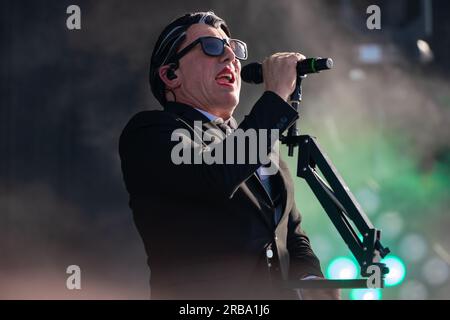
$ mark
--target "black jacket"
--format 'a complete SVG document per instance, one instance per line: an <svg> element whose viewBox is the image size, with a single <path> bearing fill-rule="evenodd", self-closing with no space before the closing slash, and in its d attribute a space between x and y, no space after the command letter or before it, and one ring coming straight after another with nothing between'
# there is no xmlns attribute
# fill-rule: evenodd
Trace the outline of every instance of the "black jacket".
<svg viewBox="0 0 450 320"><path fill-rule="evenodd" d="M262 164L173 164L170 154L179 141L171 141L172 131L182 128L191 133L194 121L203 121L205 130L211 127L209 119L189 105L169 102L164 111L144 111L135 115L126 126L121 136L119 148L124 179L130 198L129 204L132 209L135 223L144 242L151 272L150 285L153 299L227 299L292 298L293 292L279 289L280 280L297 279L309 275L322 276L318 259L311 250L309 240L300 228L301 216L294 203L293 181L285 163L280 159L279 171L273 180L281 194L283 214L278 224L273 221L274 205L255 172ZM298 118L297 112L277 95L271 92L265 92L239 126L242 129L280 129L280 134ZM274 257L269 259L265 256L268 249L272 250ZM264 147L267 155L272 147L269 141Z"/></svg>

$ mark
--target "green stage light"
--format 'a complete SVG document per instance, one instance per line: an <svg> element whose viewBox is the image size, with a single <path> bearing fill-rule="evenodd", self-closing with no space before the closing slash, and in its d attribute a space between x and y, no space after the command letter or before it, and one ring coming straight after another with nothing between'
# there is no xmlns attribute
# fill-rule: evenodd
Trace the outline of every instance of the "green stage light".
<svg viewBox="0 0 450 320"><path fill-rule="evenodd" d="M348 258L344 257L338 257L331 261L327 269L327 278L332 279L355 279L358 273L358 268L354 261Z"/></svg>
<svg viewBox="0 0 450 320"><path fill-rule="evenodd" d="M382 296L382 293L380 289L376 288L377 289L352 289L350 293L350 299L353 300L381 300Z"/></svg>
<svg viewBox="0 0 450 320"><path fill-rule="evenodd" d="M381 261L381 262L387 264L385 265L389 268L389 272L386 276L385 279L385 283L386 287L390 287L395 286L399 284L405 279L406 273L406 268L404 263L399 257L393 256L391 256L382 260Z"/></svg>

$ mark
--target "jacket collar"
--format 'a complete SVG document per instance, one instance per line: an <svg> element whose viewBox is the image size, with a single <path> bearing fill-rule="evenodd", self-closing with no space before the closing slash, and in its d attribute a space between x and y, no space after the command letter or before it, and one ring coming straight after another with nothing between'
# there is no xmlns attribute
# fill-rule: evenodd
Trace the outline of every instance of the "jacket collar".
<svg viewBox="0 0 450 320"><path fill-rule="evenodd" d="M203 114L190 105L182 103L169 101L166 105L164 109L166 111L177 115L183 118L183 119L193 121L191 122L197 121L201 121L204 123L210 122L210 120Z"/></svg>

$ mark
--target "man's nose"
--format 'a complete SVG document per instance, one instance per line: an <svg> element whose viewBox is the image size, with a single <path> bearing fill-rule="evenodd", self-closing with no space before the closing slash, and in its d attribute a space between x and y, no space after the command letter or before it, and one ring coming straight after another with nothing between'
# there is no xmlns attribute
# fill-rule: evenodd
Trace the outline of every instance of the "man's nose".
<svg viewBox="0 0 450 320"><path fill-rule="evenodd" d="M224 48L224 52L222 56L221 57L221 62L234 61L236 60L236 57L233 51L229 45L225 45Z"/></svg>

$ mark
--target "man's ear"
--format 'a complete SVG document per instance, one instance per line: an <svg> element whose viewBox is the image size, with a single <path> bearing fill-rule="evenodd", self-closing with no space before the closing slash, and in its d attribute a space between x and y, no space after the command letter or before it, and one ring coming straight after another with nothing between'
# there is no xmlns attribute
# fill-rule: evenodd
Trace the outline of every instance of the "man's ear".
<svg viewBox="0 0 450 320"><path fill-rule="evenodd" d="M164 65L159 68L158 72L161 79L169 89L174 89L180 86L180 80L177 74L177 70L175 69L173 65Z"/></svg>

